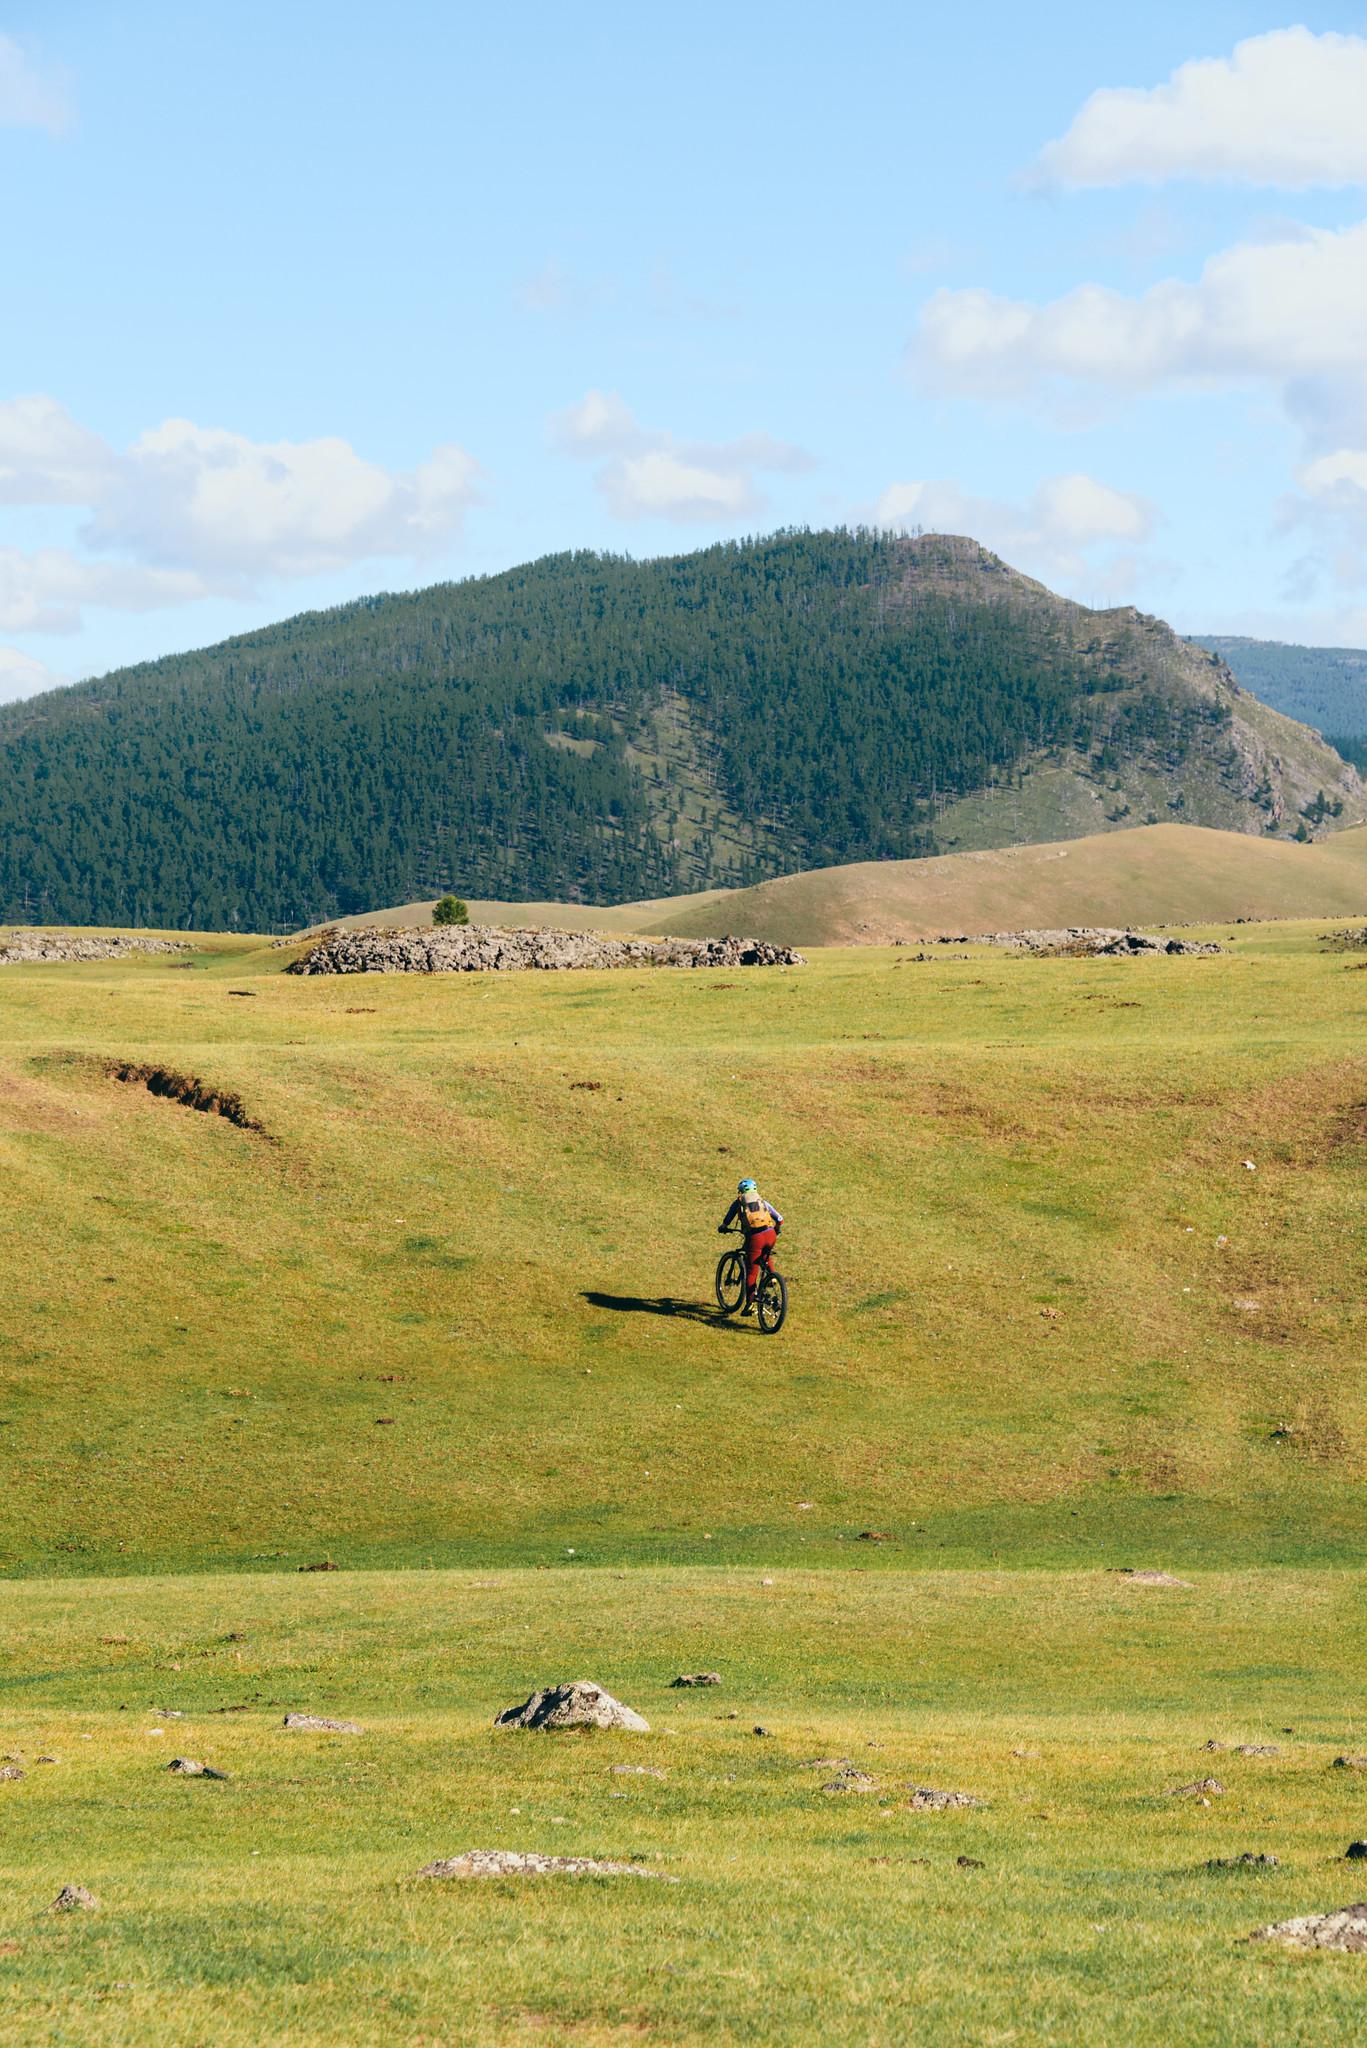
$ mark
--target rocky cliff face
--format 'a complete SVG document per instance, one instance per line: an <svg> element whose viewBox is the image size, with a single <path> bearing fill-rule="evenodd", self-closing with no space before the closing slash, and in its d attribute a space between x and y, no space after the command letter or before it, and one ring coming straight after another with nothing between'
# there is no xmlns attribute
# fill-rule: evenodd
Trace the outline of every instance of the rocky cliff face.
<svg viewBox="0 0 1367 2048"><path fill-rule="evenodd" d="M1074 744L1033 751L1016 774L941 806L934 826L937 843L947 852L1050 840L1121 827L1175 821L1263 835L1320 837L1367 818L1367 790L1357 773L1313 729L1274 711L1240 686L1225 660L1181 638L1168 624L1131 606L1095 611L1058 596L965 536L927 535L905 541L900 575L887 596L890 609L910 609L926 594L961 596L967 605L986 601L1012 609L1057 643L1061 656L1080 657L1114 686L1082 704Z"/></svg>

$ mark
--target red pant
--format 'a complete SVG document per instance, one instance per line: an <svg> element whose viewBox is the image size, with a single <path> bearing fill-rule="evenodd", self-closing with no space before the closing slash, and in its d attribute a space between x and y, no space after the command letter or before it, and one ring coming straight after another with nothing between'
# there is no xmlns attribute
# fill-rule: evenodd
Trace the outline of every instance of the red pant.
<svg viewBox="0 0 1367 2048"><path fill-rule="evenodd" d="M747 1235L745 1248L747 1263L747 1299L753 1298L757 1285L762 1255L776 1245L777 1231L771 1227Z"/></svg>

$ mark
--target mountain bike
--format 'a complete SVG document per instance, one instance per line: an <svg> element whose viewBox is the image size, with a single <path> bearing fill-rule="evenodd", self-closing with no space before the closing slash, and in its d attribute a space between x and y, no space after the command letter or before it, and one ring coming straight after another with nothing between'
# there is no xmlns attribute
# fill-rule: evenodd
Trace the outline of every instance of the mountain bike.
<svg viewBox="0 0 1367 2048"><path fill-rule="evenodd" d="M755 1302L757 1323L762 1334L775 1334L782 1328L787 1312L787 1290L785 1277L772 1265L773 1247L768 1247L760 1254L760 1269ZM721 1255L716 1269L715 1292L717 1303L723 1315L729 1317L741 1310L745 1302L746 1276L746 1254L743 1246L732 1248Z"/></svg>

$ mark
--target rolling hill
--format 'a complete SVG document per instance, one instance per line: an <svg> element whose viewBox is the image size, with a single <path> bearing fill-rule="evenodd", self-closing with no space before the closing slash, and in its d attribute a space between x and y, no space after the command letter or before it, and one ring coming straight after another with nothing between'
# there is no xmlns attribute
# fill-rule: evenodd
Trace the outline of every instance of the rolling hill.
<svg viewBox="0 0 1367 2048"><path fill-rule="evenodd" d="M1364 978L1308 925L1243 930L1220 957L1112 962L858 949L817 953L804 968L297 979L260 940L209 938L187 957L0 968L0 1222L13 1249L0 1316L0 1569L9 1573L391 1565L651 1561L836 1563L863 1528L892 1532L903 1562L1132 1558L1152 1546L1185 1560L1361 1554L1367 1419L1362 1361ZM781 1208L793 1311L779 1339L716 1321L709 1307L720 1216L744 1171L756 1172ZM247 1122L185 1106L148 1082L159 1073L200 1076L209 1105L237 1098Z"/></svg>
<svg viewBox="0 0 1367 2048"><path fill-rule="evenodd" d="M861 863L781 877L746 890L718 891L604 907L561 903L470 902L471 917L478 923L704 936L738 933L798 946L869 944L1009 928L1091 924L1172 925L1232 920L1367 915L1367 827L1348 828L1316 843L1298 844L1187 825L1168 824L1113 831L1087 838L898 862ZM402 926L430 922L431 899L338 920L341 924Z"/></svg>
<svg viewBox="0 0 1367 2048"><path fill-rule="evenodd" d="M1313 834L1367 817L1364 786L1321 739L1243 692L1223 663L1132 608L1096 613L1060 599L969 540L794 532L653 562L580 554L410 595L377 597L0 709L0 913L11 919L277 930L453 887L476 898L615 901L741 886L799 870L1071 837L1171 818L1259 835Z"/></svg>

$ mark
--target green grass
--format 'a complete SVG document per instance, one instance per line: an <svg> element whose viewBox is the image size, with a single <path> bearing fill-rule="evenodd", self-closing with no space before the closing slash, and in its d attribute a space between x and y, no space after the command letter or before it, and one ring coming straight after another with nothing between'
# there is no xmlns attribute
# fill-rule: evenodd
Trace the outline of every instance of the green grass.
<svg viewBox="0 0 1367 2048"><path fill-rule="evenodd" d="M30 1764L24 1781L0 1787L0 2040L100 2048L316 2048L520 2042L1061 2043L1102 2047L1350 2040L1361 2015L1362 1959L1251 1948L1241 1938L1266 1921L1347 1902L1363 1889L1342 1850L1364 1827L1359 1774L1328 1767L1338 1752L1367 1747L1360 1682L1367 1622L1359 1573L1203 1574L1191 1592L1144 1592L1103 1573L870 1573L636 1570L625 1577L566 1566L552 1572L70 1582L1 1590L3 1739ZM426 1862L476 1846L646 1860L679 1884L552 1880L416 1886L405 1881ZM646 1712L649 1736L493 1733L490 1718L540 1681L592 1675ZM874 1795L831 1798L805 1760L846 1755L878 1780ZM968 1790L988 1802L977 1812L920 1816L904 1805L914 1784ZM279 1722L293 1708L362 1720L356 1738L286 1735ZM41 1909L70 1880L98 1894L99 1914L49 1917ZM1209 1872L1207 1860L1249 1850L1276 1853L1281 1867L1256 1876ZM1274 1741L1283 1754L1263 1761L1205 1752L1207 1739ZM1164 1793L1213 1771L1228 1790L1206 1807ZM168 1776L177 1753L227 1769L226 1785ZM667 1690L676 1671L719 1668L723 1687L689 1695ZM665 1780L610 1775L622 1760L662 1767Z"/></svg>
<svg viewBox="0 0 1367 2048"><path fill-rule="evenodd" d="M0 1316L0 1566L12 1573L277 1568L324 1556L367 1566L551 1561L570 1545L595 1562L842 1562L864 1527L891 1533L873 1563L1130 1561L1158 1548L1179 1565L1362 1558L1367 1391L1362 1383L1367 985L1349 956L1318 952L1312 927L1268 927L1217 959L1080 962L835 951L795 971L292 979L276 952L227 941L194 964L3 969L0 999L0 1215L12 1256ZM777 1341L717 1321L708 1307L719 1220L740 1171L755 1171L783 1210L792 1314ZM163 1063L239 1093L268 1139L109 1080L108 1059Z"/></svg>
<svg viewBox="0 0 1367 2048"><path fill-rule="evenodd" d="M1330 1760L1367 1750L1363 1322L1367 982L1308 925L1242 929L1220 959L1086 962L831 951L801 971L296 979L257 941L215 939L191 962L0 970L0 1217L9 1251L0 1319L0 1742L26 1775L0 1787L0 2042L70 2048L429 2048L515 2043L1070 2044L1154 2048L1345 2041L1360 2013L1363 1961L1245 1945L1261 1922L1345 1903L1363 1888L1342 1849L1367 1829L1361 1777ZM710 1311L716 1223L745 1170L785 1209L791 1321L773 1342ZM410 1884L418 1866L474 1846L655 1861L680 1883ZM650 1737L494 1736L491 1716L542 1682L592 1676L648 1714ZM110 1079L111 1061L166 1066L240 1095L264 1136ZM848 1755L879 1780L869 1797L828 1798L802 1761ZM981 1811L919 1817L903 1804L914 1782L978 1793ZM363 1720L357 1739L285 1735L292 1707ZM1194 1579L1192 1591L1141 1591L1107 1567L1161 1563ZM50 1917L41 1909L70 1880L101 1896L99 1914ZM1207 1808L1163 1793L1212 1770L1229 1788ZM1206 1753L1207 1738L1280 1743L1269 1761ZM227 1785L167 1776L177 1752L228 1770ZM1256 1877L1205 1868L1246 1849L1282 1859ZM670 1692L676 1671L720 1669L722 1691ZM665 1780L609 1775L624 1760L658 1763Z"/></svg>

